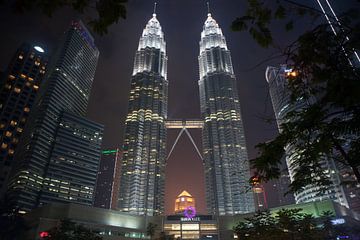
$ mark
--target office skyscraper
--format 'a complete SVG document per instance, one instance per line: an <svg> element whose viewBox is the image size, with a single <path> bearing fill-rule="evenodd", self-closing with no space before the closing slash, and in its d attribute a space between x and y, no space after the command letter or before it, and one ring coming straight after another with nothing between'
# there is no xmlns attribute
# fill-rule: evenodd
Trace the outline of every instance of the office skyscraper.
<svg viewBox="0 0 360 240"><path fill-rule="evenodd" d="M208 212L211 214L228 215L251 212L255 211L253 195L249 184L250 170L240 109L240 105L237 91L236 82L231 59L230 52L227 47L225 38L218 24L209 13L201 34L200 46L199 65L200 78L199 82L201 113L204 120L203 139L203 144L206 185L206 196Z"/></svg>
<svg viewBox="0 0 360 240"><path fill-rule="evenodd" d="M112 203L113 201L117 202L118 194L120 179L119 172L120 174L120 163L122 152L118 149L107 149L102 151L99 171L98 172L96 188L96 193L94 205L95 207L106 208L108 209L113 207L117 208L117 206L113 206Z"/></svg>
<svg viewBox="0 0 360 240"><path fill-rule="evenodd" d="M89 205L93 204L93 196L100 153L100 146L102 135L102 126L82 118L85 115L99 55L99 51L94 44L94 40L86 28L80 21L75 21L64 35L59 47L53 56L45 82L41 86L34 110L29 119L29 123L19 144L19 148L15 156L15 167L9 182L8 191L10 197L21 209L26 211L45 203L54 201L75 202Z"/></svg>
<svg viewBox="0 0 360 240"><path fill-rule="evenodd" d="M287 75L292 74L292 70L287 68L286 66L281 66L280 68L274 67L267 67L266 72L266 79L269 85L269 89L277 123L280 131L281 131L281 125L285 120L286 114L294 110L300 110L305 107L307 103L303 100L299 99L294 103L291 102L290 97L291 93L287 84ZM332 183L329 187L326 192L322 193L319 192L319 187L311 185L304 188L304 190L295 194L296 203L319 201L329 199L336 201L342 205L349 207L343 186L341 186L337 167L332 159L324 156L321 164L324 170L328 172ZM286 158L290 179L293 180L297 169L294 163L299 156L295 151L294 147L290 145L285 148Z"/></svg>
<svg viewBox="0 0 360 240"><path fill-rule="evenodd" d="M4 192L6 188L6 183L14 161L14 154L20 138L23 132L36 97L39 91L39 87L44 78L48 59L47 55L41 47L24 43L17 50L6 71L3 75L4 82L0 86L0 194Z"/></svg>
<svg viewBox="0 0 360 240"><path fill-rule="evenodd" d="M166 45L163 32L159 22L154 13L142 33L135 56L134 67L131 82L131 87L123 148L123 157L121 167L121 174L119 198L118 202L119 210L139 215L158 215L164 213L164 186L166 150L165 152L166 136L165 120L167 116L168 87L167 72L167 66Z"/></svg>

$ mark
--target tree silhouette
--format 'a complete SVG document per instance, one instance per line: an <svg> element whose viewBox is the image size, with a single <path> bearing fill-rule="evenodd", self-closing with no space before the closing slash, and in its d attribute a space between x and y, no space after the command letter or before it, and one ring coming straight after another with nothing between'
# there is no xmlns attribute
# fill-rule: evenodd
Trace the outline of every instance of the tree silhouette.
<svg viewBox="0 0 360 240"><path fill-rule="evenodd" d="M108 32L108 28L113 24L118 22L120 18L125 19L126 17L126 9L125 5L127 2L127 0L16 0L14 1L7 1L12 7L15 12L22 14L33 9L40 9L46 16L50 17L57 11L62 8L67 7L71 8L80 14L87 14L87 17L91 19L87 23L92 27L93 31L100 35L104 35ZM6 1L0 1L0 4L4 4ZM93 18L94 13L98 16Z"/></svg>
<svg viewBox="0 0 360 240"><path fill-rule="evenodd" d="M358 158L360 151L360 70L353 59L355 49L360 49L360 30L359 13L356 7L341 15L338 19L330 18L337 31L336 36L328 23L320 24L300 35L296 41L281 49L275 42L271 28L278 19L286 20L285 29L290 31L294 26L294 22L300 18L306 16L316 17L320 16L319 11L297 2L289 0L272 1L271 4L266 4L261 0L248 0L249 7L245 15L236 19L233 23L232 28L237 31L248 31L259 44L264 47L275 47L280 51L283 63L287 64L295 74L287 76L287 81L291 97L291 103L295 104L300 99L307 104L302 108L290 111L282 120L281 133L274 139L256 146L259 151L259 156L250 163L256 171L256 175L260 180L265 181L279 177L281 173L280 169L281 161L286 146L292 146L298 159L287 167L297 169L290 187L290 192L299 192L309 185L317 186L324 192L331 183L329 173L324 170L321 164L325 156L330 157L338 166L347 168L355 183L360 183L360 162Z"/></svg>
<svg viewBox="0 0 360 240"><path fill-rule="evenodd" d="M324 212L322 217L315 219L312 215L303 213L301 209L282 209L273 214L268 211L258 212L252 217L247 218L243 221L239 222L234 228L234 233L236 233L239 239L254 240L325 240L336 239L337 236L341 235L350 235L351 231L347 228L334 226L331 222L333 215L328 212Z"/></svg>
<svg viewBox="0 0 360 240"><path fill-rule="evenodd" d="M42 239L55 240L102 240L103 238L99 236L95 233L93 232L89 229L82 225L77 224L69 220L61 220L59 226L53 228L48 231L49 235L49 236Z"/></svg>

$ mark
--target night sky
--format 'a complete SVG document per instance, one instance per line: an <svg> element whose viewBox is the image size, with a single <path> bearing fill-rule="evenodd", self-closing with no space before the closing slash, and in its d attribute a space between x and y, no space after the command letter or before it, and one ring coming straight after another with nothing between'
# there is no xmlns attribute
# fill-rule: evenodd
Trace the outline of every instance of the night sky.
<svg viewBox="0 0 360 240"><path fill-rule="evenodd" d="M144 0L130 0L127 5L128 15L126 20L121 20L110 28L108 34L104 36L95 36L95 41L100 51L100 57L90 99L87 116L91 119L105 125L105 135L103 141L103 148L115 148L122 145L124 130L124 123L126 115L134 55L137 48L139 38L145 25L152 15L154 1ZM277 132L275 123L267 123L264 119L272 116L273 112L264 73L267 65L277 65L282 63L282 59L278 58L263 62L278 51L273 49L261 49L246 32L232 32L230 28L231 22L238 16L243 15L246 8L246 0L213 0L210 4L213 18L219 23L227 40L228 47L232 54L232 59L238 87L249 157L254 158L257 152L254 147L257 143L269 140L275 136ZM164 32L167 45L168 65L169 94L168 117L172 119L200 118L200 113L198 86L198 61L200 33L207 14L206 0L158 0L157 15ZM59 39L68 26L72 19L82 18L85 23L89 18L85 15L78 15L70 9L62 9L54 14L52 18L45 17L40 12L35 10L24 15L13 15L8 6L0 6L0 27L1 33L0 44L0 70L4 70L18 47L25 41L41 45L51 54L56 46ZM205 190L202 163L191 144L190 140L183 135L168 162L166 170L166 183L165 196L167 213L172 213L176 196L184 189L188 191L196 198L198 212L205 212ZM280 29L284 26L280 23L272 28L274 32L276 43L282 46L292 40L297 34L314 25L300 20L295 25L295 31L289 34ZM356 0L334 1L333 7L339 9L355 4ZM177 136L178 130L168 130L168 152ZM198 145L201 146L201 132L197 130L190 130ZM315 0L302 0L301 3L315 6ZM268 192L268 197L271 205L272 197Z"/></svg>

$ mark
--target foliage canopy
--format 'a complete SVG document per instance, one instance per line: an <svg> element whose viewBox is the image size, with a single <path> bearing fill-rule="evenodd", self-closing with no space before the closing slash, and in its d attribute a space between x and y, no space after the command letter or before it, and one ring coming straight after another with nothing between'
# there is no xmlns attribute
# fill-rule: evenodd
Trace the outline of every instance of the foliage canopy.
<svg viewBox="0 0 360 240"><path fill-rule="evenodd" d="M258 144L259 156L250 162L256 171L256 176L265 181L280 177L281 172L281 159L287 146L292 146L299 159L291 164L290 168L296 168L296 173L290 187L290 192L299 192L309 185L319 186L321 191L325 191L331 184L329 171L325 170L323 164L324 158L328 157L335 162L338 168L346 168L351 177L343 181L360 183L360 162L356 156L360 156L360 63L354 56L355 49L360 49L360 31L359 12L355 8L341 15L338 19L330 18L335 29L336 35L328 23L319 24L299 36L296 41L281 49L282 61L297 74L287 78L288 87L291 94L291 104L296 104L299 99L306 103L304 107L294 109L287 113L282 121L280 134L274 139L268 142ZM315 19L319 16L324 17L317 10L295 1L285 0L275 0L268 4L261 0L248 0L249 7L245 15L236 19L231 27L236 31L248 31L259 44L264 47L275 47L271 26L278 19L286 19L285 30L292 30L294 21L301 17L309 16Z"/></svg>

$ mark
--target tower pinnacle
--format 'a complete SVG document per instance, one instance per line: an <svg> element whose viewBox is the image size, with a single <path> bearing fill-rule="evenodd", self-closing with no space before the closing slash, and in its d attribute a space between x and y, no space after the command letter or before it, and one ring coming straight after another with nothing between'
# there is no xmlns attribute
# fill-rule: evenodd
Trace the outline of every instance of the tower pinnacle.
<svg viewBox="0 0 360 240"><path fill-rule="evenodd" d="M154 2L153 16L154 17L156 17L156 12L157 2Z"/></svg>

